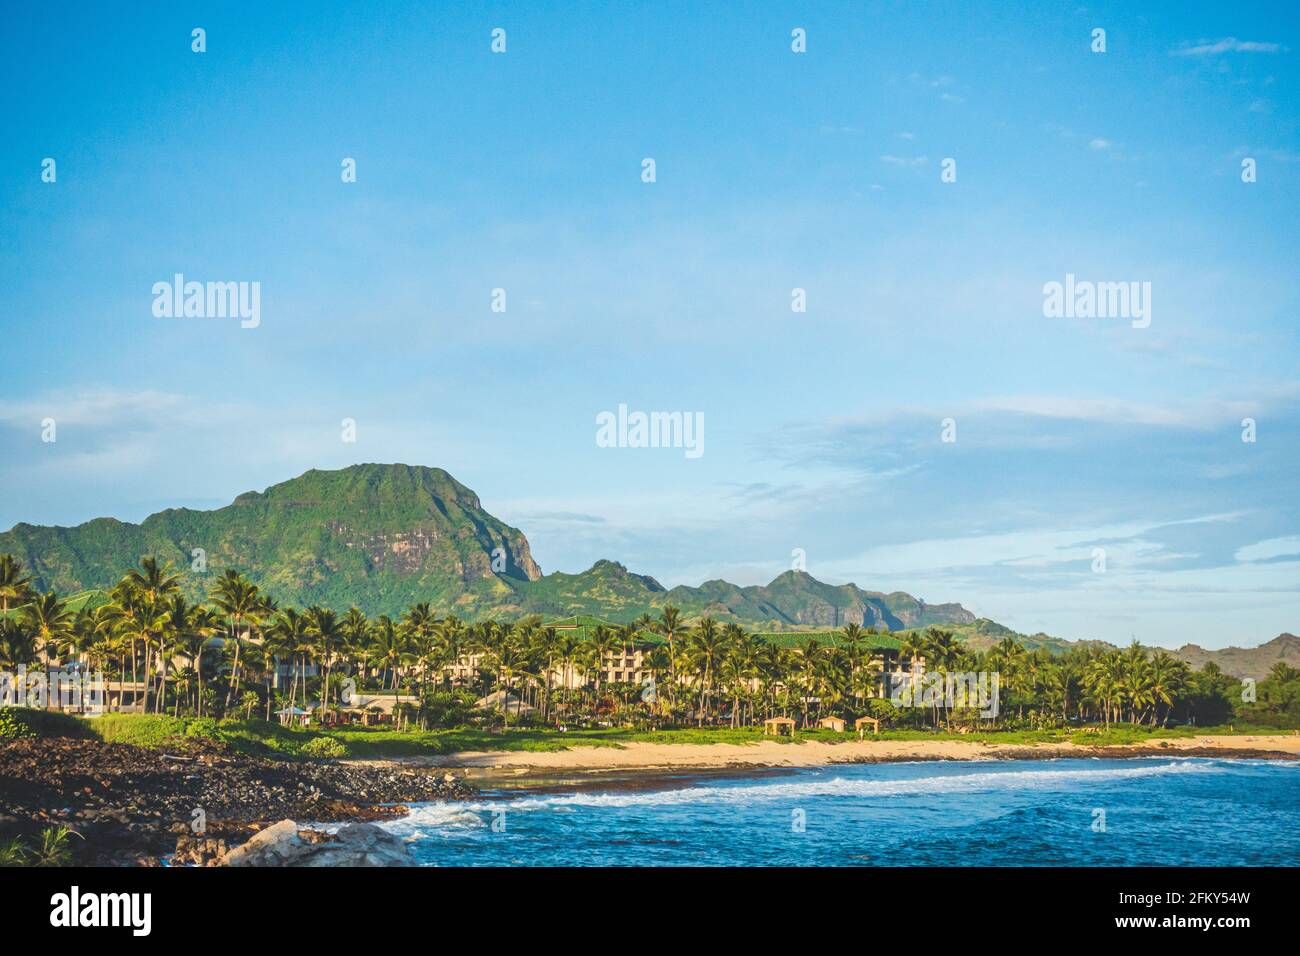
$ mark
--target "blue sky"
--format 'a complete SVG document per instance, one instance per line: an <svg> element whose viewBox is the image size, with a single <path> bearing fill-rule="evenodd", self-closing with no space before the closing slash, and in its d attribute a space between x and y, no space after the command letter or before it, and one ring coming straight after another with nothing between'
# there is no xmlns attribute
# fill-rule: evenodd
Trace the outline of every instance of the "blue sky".
<svg viewBox="0 0 1300 956"><path fill-rule="evenodd" d="M478 492L489 510L525 531L544 570L579 570L610 556L669 585L722 577L744 584L770 581L801 547L814 576L965 605L1023 631L1160 644L1251 645L1300 626L1300 356L1295 262L1300 185L1300 21L1292 4L870 4L456 4L141 4L113 13L99 5L51 3L11 10L0 44L0 319L6 360L0 386L0 522L75 523L106 514L134 521L164 506L212 507L312 468L387 460L441 466ZM261 324L153 317L151 285L179 272L194 280L261 282ZM596 447L595 415L618 407L703 412L706 452ZM1152 283L1152 321L1044 318L1042 287L1065 278ZM492 28L507 30L507 53L490 52ZM340 181L342 158L356 158L357 183ZM807 53L790 51L792 28L807 30ZM807 313L790 311L794 287L807 289ZM491 289L507 290L507 312L490 311ZM357 420L357 442L340 441L341 419ZM1241 442L1242 418L1257 420L1258 441ZM207 30L207 52L191 52L192 28ZM59 423L56 443L40 441L44 417ZM957 442L940 442L942 419L957 421ZM944 158L957 160L957 182L939 181ZM1089 50L1093 28L1106 29L1106 53ZM642 158L655 158L657 182L641 182ZM41 182L43 158L57 160L57 182ZM1240 181L1245 157L1257 161L1257 182Z"/></svg>

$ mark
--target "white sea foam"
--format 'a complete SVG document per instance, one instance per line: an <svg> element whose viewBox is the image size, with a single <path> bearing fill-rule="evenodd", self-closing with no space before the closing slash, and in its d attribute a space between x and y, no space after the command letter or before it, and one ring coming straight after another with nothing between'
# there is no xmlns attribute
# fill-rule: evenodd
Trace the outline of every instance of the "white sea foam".
<svg viewBox="0 0 1300 956"><path fill-rule="evenodd" d="M843 776L844 770L825 769L812 772L814 776L784 777L756 783L712 783L671 790L645 791L583 792L491 801L469 801L414 806L409 816L383 824L394 832L403 833L416 829L450 831L486 826L485 816L504 809L507 814L539 811L574 812L579 808L663 807L677 805L750 805L761 802L792 802L820 797L861 799L989 792L1073 790L1082 787L1101 787L1129 780L1175 774L1223 772L1224 768L1215 761L1177 759L1154 764L1132 764L1120 767L1057 769L978 770L893 779Z"/></svg>

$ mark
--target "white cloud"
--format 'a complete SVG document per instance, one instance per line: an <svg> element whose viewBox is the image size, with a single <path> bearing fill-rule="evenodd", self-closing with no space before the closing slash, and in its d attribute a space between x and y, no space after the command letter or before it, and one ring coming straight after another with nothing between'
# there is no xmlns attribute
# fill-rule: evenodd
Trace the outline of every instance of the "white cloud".
<svg viewBox="0 0 1300 956"><path fill-rule="evenodd" d="M1243 41L1233 37L1228 37L1215 41L1201 41L1196 45L1169 52L1171 56L1210 56L1233 52L1251 52L1274 53L1285 50L1280 44L1272 42L1248 41Z"/></svg>
<svg viewBox="0 0 1300 956"><path fill-rule="evenodd" d="M36 427L43 418L52 417L58 425L97 426L136 428L155 428L165 426L206 424L233 420L241 413L233 403L200 401L189 396L153 390L100 389L57 393L23 401L0 402L0 422L19 427Z"/></svg>
<svg viewBox="0 0 1300 956"><path fill-rule="evenodd" d="M1239 562L1258 562L1284 556L1300 556L1300 535L1287 536L1267 539L1239 548L1234 555L1235 560Z"/></svg>
<svg viewBox="0 0 1300 956"><path fill-rule="evenodd" d="M1097 399L1042 395L1020 395L987 398L970 403L970 407L978 411L1009 412L1048 418L1120 424L1171 427L1202 428L1249 413L1255 408L1252 404L1241 402L1220 402L1190 406L1168 406L1108 398Z"/></svg>

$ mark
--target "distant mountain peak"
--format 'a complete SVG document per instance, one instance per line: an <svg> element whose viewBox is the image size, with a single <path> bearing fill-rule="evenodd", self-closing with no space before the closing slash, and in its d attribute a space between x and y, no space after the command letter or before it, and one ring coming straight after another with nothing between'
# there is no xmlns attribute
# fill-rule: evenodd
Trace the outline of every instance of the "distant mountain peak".
<svg viewBox="0 0 1300 956"><path fill-rule="evenodd" d="M317 603L342 610L354 604L369 613L396 613L415 601L428 601L441 611L472 619L534 613L562 616L581 612L623 622L673 603L689 616L708 614L756 628L840 627L850 622L890 629L975 620L961 605L929 605L899 591L887 596L848 585L828 585L802 570L783 571L766 587L741 587L722 580L667 590L653 577L632 572L618 560L600 559L582 573L541 575L524 534L483 511L478 495L443 469L402 463L360 463L336 470L312 469L295 478L237 496L230 505L212 510L171 509L153 514L137 525L103 518L69 529L20 524L0 536L0 553L13 552L32 572L38 586L67 594L110 586L145 554L173 564L192 598L203 594L225 567L241 570L283 604L302 606ZM189 571L192 549L204 548L208 560L206 575Z"/></svg>

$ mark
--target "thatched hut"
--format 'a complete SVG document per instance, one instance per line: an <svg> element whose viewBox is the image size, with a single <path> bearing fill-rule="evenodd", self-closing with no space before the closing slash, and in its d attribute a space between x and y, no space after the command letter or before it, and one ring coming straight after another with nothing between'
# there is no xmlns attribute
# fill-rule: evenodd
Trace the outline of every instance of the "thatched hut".
<svg viewBox="0 0 1300 956"><path fill-rule="evenodd" d="M764 735L771 734L779 736L784 732L784 729L788 729L789 735L793 737L795 735L796 723L792 718L786 717L774 717L764 720Z"/></svg>

